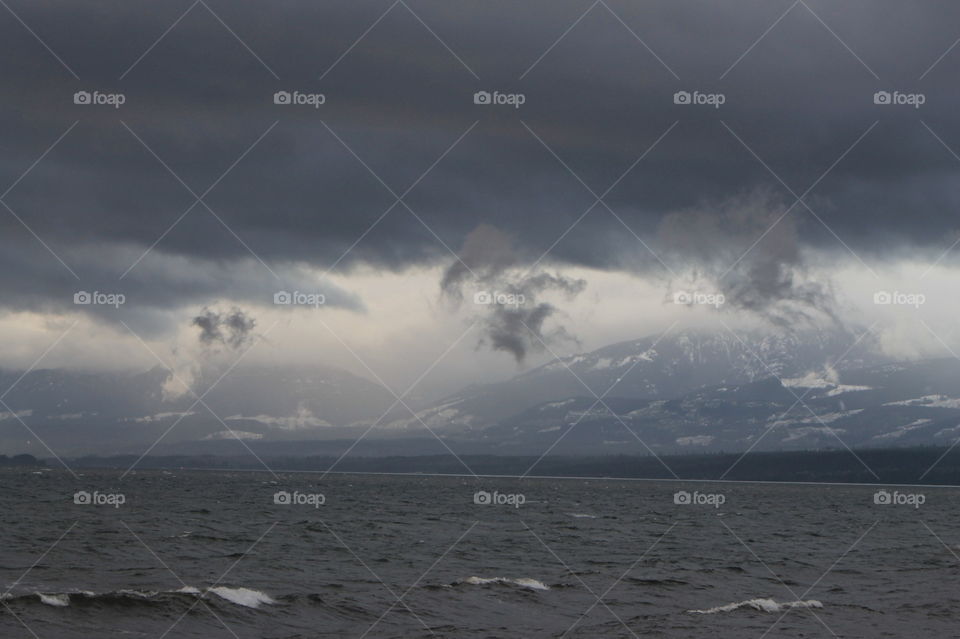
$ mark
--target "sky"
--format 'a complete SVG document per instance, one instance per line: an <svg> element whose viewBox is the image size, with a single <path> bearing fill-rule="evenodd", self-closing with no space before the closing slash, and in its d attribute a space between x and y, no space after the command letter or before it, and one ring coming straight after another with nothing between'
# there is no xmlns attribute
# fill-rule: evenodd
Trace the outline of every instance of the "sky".
<svg viewBox="0 0 960 639"><path fill-rule="evenodd" d="M146 368L159 364L185 368L211 351L256 362L335 364L402 390L415 383L427 394L506 377L557 356L688 326L873 331L891 354L908 358L960 354L957 290L960 261L960 123L955 116L960 103L960 7L952 2L647 2L392 2L61 2L8 0L0 14L0 367Z"/></svg>

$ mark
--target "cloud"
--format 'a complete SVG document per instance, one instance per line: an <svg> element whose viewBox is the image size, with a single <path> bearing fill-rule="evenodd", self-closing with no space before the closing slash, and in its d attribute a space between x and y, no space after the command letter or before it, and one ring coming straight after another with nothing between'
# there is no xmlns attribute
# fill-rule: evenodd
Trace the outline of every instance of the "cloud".
<svg viewBox="0 0 960 639"><path fill-rule="evenodd" d="M217 379L219 371L227 370L254 344L257 320L246 311L236 307L225 310L205 307L189 320L189 327L198 329L191 338L196 340L173 344L170 350L169 372L162 386L164 400L174 400L187 394L199 396L201 390L196 386L203 381L212 382Z"/></svg>
<svg viewBox="0 0 960 639"><path fill-rule="evenodd" d="M205 307L200 314L192 319L191 324L200 329L198 338L202 345L214 348L221 345L236 350L249 344L252 339L252 333L256 325L256 320L241 309L235 307L229 311L216 311Z"/></svg>
<svg viewBox="0 0 960 639"><path fill-rule="evenodd" d="M465 282L473 279L483 282L497 279L509 268L519 263L515 243L507 234L488 224L481 224L468 234L455 260L446 269L440 284L443 293L457 301L463 300L461 289Z"/></svg>
<svg viewBox="0 0 960 639"><path fill-rule="evenodd" d="M773 215L813 184L805 200L825 224L799 205L720 283L733 305L781 322L833 313L829 283L809 279L803 256L810 249L853 260L844 243L871 265L905 255L934 260L950 246L958 229L957 160L947 148L960 149L959 96L953 86L960 64L955 52L934 63L953 44L960 5L892 6L880 14L856 3L829 12L816 2L796 6L778 22L786 6L736 7L612 3L589 10L575 0L535 0L517 7L488 2L456 10L442 5L414 7L423 23L398 4L353 48L353 41L381 15L366 3L264 5L242 0L195 5L155 47L150 46L181 16L182 8L136 2L115 6L106 21L84 2L21 3L16 12L80 78L76 79L15 20L0 21L0 38L6 45L5 99L0 106L0 194L16 216L0 206L0 307L54 314L80 311L113 326L121 319L145 337L174 332L185 310L223 300L250 308L269 304L275 290L321 291L328 307L364 308L348 286L334 291L318 276L329 268L346 275L367 267L397 272L449 263L445 246L463 246L463 258L479 276L454 263L440 284L448 300L485 280L538 298L518 316L491 308L488 343L521 358L533 344L518 340L518 323L550 333L565 287L523 282L523 266L549 249L551 268L577 267L658 276L663 268L633 236L714 278L761 234ZM75 290L119 291L129 300L123 309L73 306ZM925 92L922 109L872 104L877 89ZM272 103L276 90L319 91L327 97L321 109ZM522 92L527 99L520 109L473 104L474 91ZM121 109L72 103L76 90L125 93ZM679 90L725 93L720 109L673 104ZM767 202L746 202L743 216L726 203L767 189ZM739 58L775 20L776 30ZM424 28L425 23L457 54L459 61ZM651 55L623 25L632 28L658 56ZM960 250L952 250L942 263L956 265ZM594 199L623 175L600 205ZM685 226L677 211L694 211Z"/></svg>
<svg viewBox="0 0 960 639"><path fill-rule="evenodd" d="M489 345L493 350L507 352L519 363L523 363L529 350L543 351L554 341L575 340L561 325L549 332L544 329L546 321L558 313L558 308L550 303L537 300L545 294L559 291L570 301L585 289L586 281L582 279L572 279L540 270L536 265L528 268L522 264L514 243L508 235L489 225L480 225L468 235L457 259L452 262L445 271L440 284L442 295L458 306L464 299L464 289L468 289L485 331L479 343Z"/></svg>
<svg viewBox="0 0 960 639"><path fill-rule="evenodd" d="M728 199L718 204L705 203L693 208L668 214L659 226L658 241L676 265L681 263L693 282L699 281L722 293L730 307L755 314L779 326L815 325L823 321L840 323L830 281L805 277L808 270L799 236L800 211L792 208L772 190L763 188ZM689 286L690 282L676 282L674 286Z"/></svg>

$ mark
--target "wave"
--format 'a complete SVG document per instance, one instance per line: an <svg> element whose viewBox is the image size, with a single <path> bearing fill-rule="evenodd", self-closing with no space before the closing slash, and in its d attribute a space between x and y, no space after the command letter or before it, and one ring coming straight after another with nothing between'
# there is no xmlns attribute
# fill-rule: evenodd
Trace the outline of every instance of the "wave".
<svg viewBox="0 0 960 639"><path fill-rule="evenodd" d="M41 603L56 607L64 607L69 606L69 594L53 594L49 595L41 593L37 593Z"/></svg>
<svg viewBox="0 0 960 639"><path fill-rule="evenodd" d="M732 603L703 610L688 610L687 613L706 614L713 614L721 612L728 612L743 608L750 608L764 612L778 612L794 608L822 608L823 604L819 601L815 600L801 600L785 602L777 602L772 599L766 598L756 598L753 599Z"/></svg>
<svg viewBox="0 0 960 639"><path fill-rule="evenodd" d="M236 605L255 609L264 604L276 604L275 600L264 592L242 587L215 586L204 590L191 586L185 586L175 590L160 591L125 589L101 593L86 591L54 592L37 592L20 595L8 594L0 597L1 601L37 601L48 606L59 607L68 607L71 603L84 604L104 604L127 605L148 603L169 600L178 596L199 597L203 598L212 593L220 598Z"/></svg>
<svg viewBox="0 0 960 639"><path fill-rule="evenodd" d="M581 513L566 513L570 516L574 518L579 518L596 519L596 516L591 514Z"/></svg>
<svg viewBox="0 0 960 639"><path fill-rule="evenodd" d="M510 584L530 589L543 591L550 590L549 586L538 580L530 578L521 578L513 579L501 577L485 578L475 576L471 576L459 582L474 585L501 584Z"/></svg>
<svg viewBox="0 0 960 639"><path fill-rule="evenodd" d="M207 592L212 592L222 598L232 603L246 607L255 609L264 604L272 604L277 603L271 597L262 592L242 587L238 588L221 587L210 588Z"/></svg>

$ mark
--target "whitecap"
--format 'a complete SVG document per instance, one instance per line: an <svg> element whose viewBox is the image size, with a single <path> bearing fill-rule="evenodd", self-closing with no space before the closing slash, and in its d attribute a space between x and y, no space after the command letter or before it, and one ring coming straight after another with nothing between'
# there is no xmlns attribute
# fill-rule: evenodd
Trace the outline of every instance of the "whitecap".
<svg viewBox="0 0 960 639"><path fill-rule="evenodd" d="M56 607L64 607L69 606L70 602L69 594L52 594L36 593L42 603L48 605Z"/></svg>
<svg viewBox="0 0 960 639"><path fill-rule="evenodd" d="M689 613L706 614L712 614L720 612L729 612L741 608L750 608L766 612L778 612L789 609L796 608L822 608L823 604L819 601L815 600L781 602L777 602L772 599L766 598L756 598L753 599L732 603L703 610L688 610Z"/></svg>
<svg viewBox="0 0 960 639"><path fill-rule="evenodd" d="M155 591L142 591L134 589L121 589L112 594L140 599L148 600L156 596L159 592ZM93 596L107 596L105 595L100 595L95 593Z"/></svg>
<svg viewBox="0 0 960 639"><path fill-rule="evenodd" d="M530 578L520 578L512 580L514 584L524 587L537 590L550 590L549 586L538 580Z"/></svg>
<svg viewBox="0 0 960 639"><path fill-rule="evenodd" d="M569 516L576 518L581 518L596 519L596 516L591 514L579 513L568 513Z"/></svg>
<svg viewBox="0 0 960 639"><path fill-rule="evenodd" d="M271 597L266 594L259 591L242 587L234 588L219 586L208 589L208 592L212 592L222 598L235 604L251 608L257 608L262 604L270 604L277 603Z"/></svg>
<svg viewBox="0 0 960 639"><path fill-rule="evenodd" d="M535 590L550 590L549 586L538 580L530 578L521 578L513 579L500 577L488 578L484 578L475 576L471 576L462 582L473 585L482 585L494 583L503 584L511 584Z"/></svg>

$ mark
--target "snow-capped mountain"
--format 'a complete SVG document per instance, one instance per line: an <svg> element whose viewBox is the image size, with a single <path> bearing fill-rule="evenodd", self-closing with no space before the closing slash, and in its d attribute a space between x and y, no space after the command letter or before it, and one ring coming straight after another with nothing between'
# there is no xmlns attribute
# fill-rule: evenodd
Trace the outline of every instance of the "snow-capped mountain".
<svg viewBox="0 0 960 639"><path fill-rule="evenodd" d="M772 377L784 378L799 377L829 366L841 370L860 368L883 361L869 338L858 341L856 337L845 333L748 333L683 331L676 334L617 343L594 351L558 359L501 383L469 388L419 412L418 417L429 426L456 431L475 431L490 427L533 407L578 397L610 397L654 400L675 398L698 388L723 384L741 384ZM389 426L400 429L420 427L419 421L399 412Z"/></svg>
<svg viewBox="0 0 960 639"><path fill-rule="evenodd" d="M195 382L200 391L214 385L199 404L190 392L172 398L167 392L171 373L161 368L130 374L46 370L0 373L0 388L13 387L0 407L0 450L48 456L47 446L59 454L138 454L162 437L159 452L172 445L180 452L221 450L239 438L253 445L281 445L292 454L321 450L324 442L353 442L363 433L368 444L387 455L403 446L404 454L438 453L434 433L462 450L506 454L636 452L706 452L803 448L951 444L960 434L960 363L955 359L889 363L870 340L842 334L683 333L628 341L556 360L501 383L472 387L411 414L403 407L377 422L394 403L394 395L374 382L337 369L323 367L275 368L242 365L218 381L215 370ZM434 445L420 451L417 440Z"/></svg>
<svg viewBox="0 0 960 639"><path fill-rule="evenodd" d="M898 364L883 364L852 370L827 369L818 374L811 372L801 377L769 378L742 384L725 384L701 388L671 399L610 398L599 404L595 398L582 396L531 408L476 435L500 452L541 452L561 440L553 449L557 453L610 452L658 452L662 453L872 447L911 445L950 445L960 437L960 361L951 358Z"/></svg>

